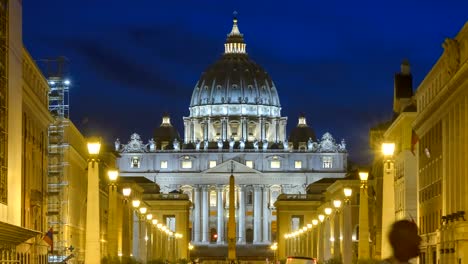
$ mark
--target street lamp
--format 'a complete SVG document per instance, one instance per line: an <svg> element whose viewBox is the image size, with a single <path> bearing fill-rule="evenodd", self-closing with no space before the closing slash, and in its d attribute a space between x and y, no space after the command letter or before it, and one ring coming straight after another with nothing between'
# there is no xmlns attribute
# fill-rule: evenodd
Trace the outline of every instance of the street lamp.
<svg viewBox="0 0 468 264"><path fill-rule="evenodd" d="M132 225L132 223L130 215L130 208L128 202L128 200L133 190L129 187L124 187L122 190L122 195L124 196L123 213L122 239L122 255L126 257L130 257L130 243L131 239L130 234L130 228Z"/></svg>
<svg viewBox="0 0 468 264"><path fill-rule="evenodd" d="M118 177L118 170L109 170L107 174L109 179L109 206L108 229L108 253L110 257L114 257L118 255L117 228L117 186L116 182Z"/></svg>
<svg viewBox="0 0 468 264"><path fill-rule="evenodd" d="M101 259L100 252L100 226L99 195L99 160L98 158L101 146L100 139L96 138L91 138L87 143L88 151L89 155L88 164L87 203L86 226L85 263L90 264L99 264Z"/></svg>
<svg viewBox="0 0 468 264"><path fill-rule="evenodd" d="M334 249L333 254L335 258L339 258L342 259L341 254L341 243L342 239L340 239L342 236L342 229L341 225L342 219L342 214L340 214L342 203L342 201L338 199L334 200L333 201L333 205L335 209L335 214L333 218L333 231L334 229L333 237L334 241L333 242L333 247Z"/></svg>
<svg viewBox="0 0 468 264"><path fill-rule="evenodd" d="M343 263L351 263L352 261L352 222L351 211L350 198L352 194L352 189L347 187L343 189L343 190L345 198L344 202L343 213L343 234L342 247Z"/></svg>
<svg viewBox="0 0 468 264"><path fill-rule="evenodd" d="M318 218L320 225L318 228L317 232L318 244L318 251L317 256L320 260L321 259L325 260L324 255L324 230L323 223L325 219L325 215L319 213Z"/></svg>
<svg viewBox="0 0 468 264"><path fill-rule="evenodd" d="M146 225L146 221L147 217L146 214L148 210L146 207L142 206L143 207L139 207L139 216L138 227L139 237L138 250L140 258L144 263L147 261L147 242Z"/></svg>
<svg viewBox="0 0 468 264"><path fill-rule="evenodd" d="M192 262L191 259L192 259L191 254L192 256L191 252L193 251L194 247L190 242L188 245L188 248L189 252L188 252L190 264Z"/></svg>
<svg viewBox="0 0 468 264"><path fill-rule="evenodd" d="M273 249L274 257L274 263L276 264L276 253L278 248L278 244L276 242L272 244L270 248L272 251Z"/></svg>
<svg viewBox="0 0 468 264"><path fill-rule="evenodd" d="M368 207L367 186L368 172L359 172L361 182L360 191L360 198L359 221L359 231L358 254L358 259L370 259L369 246L369 230Z"/></svg>
<svg viewBox="0 0 468 264"><path fill-rule="evenodd" d="M382 153L384 157L383 176L383 184L382 191L383 195L382 200L382 228L381 243L382 247L381 250L381 254L382 258L388 257L392 254L392 250L389 242L386 236L390 230L391 226L395 220L395 207L394 194L395 190L394 186L395 182L394 183L395 178L394 173L395 173L394 166L393 157L395 149L395 143L382 143Z"/></svg>

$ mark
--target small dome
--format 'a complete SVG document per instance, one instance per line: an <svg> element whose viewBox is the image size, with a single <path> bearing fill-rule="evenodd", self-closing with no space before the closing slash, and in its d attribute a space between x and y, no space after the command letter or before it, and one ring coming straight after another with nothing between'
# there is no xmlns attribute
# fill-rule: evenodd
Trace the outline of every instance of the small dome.
<svg viewBox="0 0 468 264"><path fill-rule="evenodd" d="M170 120L170 116L167 114L165 114L162 119L162 122L159 128L156 128L154 132L154 139L156 142L156 148L159 149L172 149L174 140L177 139L180 143L180 136L178 132L172 125Z"/></svg>
<svg viewBox="0 0 468 264"><path fill-rule="evenodd" d="M289 136L288 141L293 144L294 149L299 149L301 143L305 144L304 147L306 145L309 139L312 139L312 141L316 142L317 140L315 133L312 128L307 125L306 119L304 115L301 115L299 118L297 127L294 128L291 132Z"/></svg>
<svg viewBox="0 0 468 264"><path fill-rule="evenodd" d="M276 87L267 72L260 66L250 59L245 49L246 45L244 42L243 36L239 31L236 18L234 18L233 27L227 38L225 45L225 51L221 58L207 69L202 75L196 85L193 92L190 105L191 115L200 117L205 116L255 115L272 116L280 116L280 102Z"/></svg>

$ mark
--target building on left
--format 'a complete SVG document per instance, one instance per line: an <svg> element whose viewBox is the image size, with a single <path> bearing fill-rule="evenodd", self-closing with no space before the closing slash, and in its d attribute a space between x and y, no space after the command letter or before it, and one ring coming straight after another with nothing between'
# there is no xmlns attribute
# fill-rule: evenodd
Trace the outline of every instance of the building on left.
<svg viewBox="0 0 468 264"><path fill-rule="evenodd" d="M49 88L47 82L23 45L22 38L22 4L20 0L0 0L0 167L0 263L46 263L48 246L42 239L43 235L47 230L46 212L47 178L47 130L52 118L48 110L48 94Z"/></svg>

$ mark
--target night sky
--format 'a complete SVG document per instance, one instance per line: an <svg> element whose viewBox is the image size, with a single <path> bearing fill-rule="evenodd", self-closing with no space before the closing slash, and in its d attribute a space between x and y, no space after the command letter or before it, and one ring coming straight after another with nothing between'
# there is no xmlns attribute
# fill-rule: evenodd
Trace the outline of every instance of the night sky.
<svg viewBox="0 0 468 264"><path fill-rule="evenodd" d="M69 61L68 73L73 85L71 91L71 118L85 135L100 135L111 144L118 136L125 144L133 132L140 134L146 143L152 136L153 129L160 125L162 112L170 112L173 124L183 136L183 116L189 116L188 108L193 89L202 72L219 58L224 50L224 41L232 26L232 12L237 9L240 30L244 35L249 55L269 73L277 87L282 107L282 116L288 116L288 131L297 124L298 115L303 112L318 136L328 131L338 140L344 138L347 142L351 160L362 164L370 161L368 138L369 128L392 117L393 75L400 70L401 60L408 58L412 68L415 89L443 52L441 45L446 37L454 37L468 19L468 1L414 1L408 0L386 1L220 1L72 0L24 0L23 5L23 42L39 65L43 66L41 59L65 56Z"/></svg>

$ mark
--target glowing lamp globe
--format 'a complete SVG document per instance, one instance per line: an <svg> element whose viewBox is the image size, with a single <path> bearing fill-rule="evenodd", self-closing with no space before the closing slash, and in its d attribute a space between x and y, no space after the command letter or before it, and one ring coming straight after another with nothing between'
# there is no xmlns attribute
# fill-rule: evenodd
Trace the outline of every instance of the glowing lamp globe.
<svg viewBox="0 0 468 264"><path fill-rule="evenodd" d="M350 188L345 188L343 189L345 197L350 197L352 194L352 189Z"/></svg>
<svg viewBox="0 0 468 264"><path fill-rule="evenodd" d="M382 152L384 156L392 156L394 154L395 148L395 144L393 143L382 143Z"/></svg>
<svg viewBox="0 0 468 264"><path fill-rule="evenodd" d="M122 191L123 195L126 197L130 196L131 192L131 188L123 188Z"/></svg>
<svg viewBox="0 0 468 264"><path fill-rule="evenodd" d="M368 172L359 172L359 176L361 181L367 181L368 177Z"/></svg>
<svg viewBox="0 0 468 264"><path fill-rule="evenodd" d="M101 144L100 140L96 138L93 138L88 141L87 146L89 155L94 156L98 155L100 151Z"/></svg>
<svg viewBox="0 0 468 264"><path fill-rule="evenodd" d="M137 200L133 200L132 203L132 204L134 208L138 208L140 205L140 200L136 199Z"/></svg>
<svg viewBox="0 0 468 264"><path fill-rule="evenodd" d="M118 176L118 171L116 170L109 170L108 173L108 177L111 182L115 182L117 180Z"/></svg>

